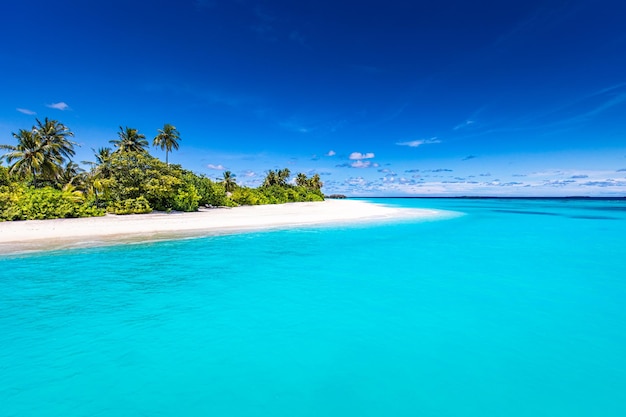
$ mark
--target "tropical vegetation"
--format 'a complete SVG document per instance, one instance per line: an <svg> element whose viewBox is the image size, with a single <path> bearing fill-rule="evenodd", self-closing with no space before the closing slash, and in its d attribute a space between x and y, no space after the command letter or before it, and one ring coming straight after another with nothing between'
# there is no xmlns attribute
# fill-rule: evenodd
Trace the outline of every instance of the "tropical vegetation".
<svg viewBox="0 0 626 417"><path fill-rule="evenodd" d="M134 128L120 126L117 138L110 141L113 148L105 147L94 150L93 161L80 162L85 169L72 159L75 155L74 133L60 121L46 119L37 121L30 129L22 129L12 134L15 144L0 145L5 153L0 156L0 220L18 220L98 216L107 213L120 214L147 213L153 211L195 211L202 207L251 205L323 200L322 183L318 174L308 177L301 172L290 182L290 169L269 170L260 187L254 188L237 185L236 174L225 170L221 179L215 181L185 169L180 165L168 163L169 152L179 149L180 134L175 126L166 123L153 139L153 145L166 152L166 162L149 154L147 137Z"/></svg>
<svg viewBox="0 0 626 417"><path fill-rule="evenodd" d="M166 165L169 165L168 158L168 154L174 149L178 150L179 146L180 134L176 128L176 127L170 124L165 124L163 128L158 130L158 134L153 141L153 145L159 147L166 152Z"/></svg>

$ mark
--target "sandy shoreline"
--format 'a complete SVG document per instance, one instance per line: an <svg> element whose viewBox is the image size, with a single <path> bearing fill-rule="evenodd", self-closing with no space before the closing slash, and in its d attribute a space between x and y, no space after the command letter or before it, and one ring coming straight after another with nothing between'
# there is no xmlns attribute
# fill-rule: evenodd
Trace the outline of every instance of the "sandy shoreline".
<svg viewBox="0 0 626 417"><path fill-rule="evenodd" d="M109 215L95 218L18 221L0 223L0 255L76 247L100 246L109 244L214 235L235 232L329 224L381 221L399 219L421 219L428 220L446 216L445 212L434 210L396 208L357 200L328 200L323 202L238 207L230 209L213 209L190 213L158 213L122 216Z"/></svg>

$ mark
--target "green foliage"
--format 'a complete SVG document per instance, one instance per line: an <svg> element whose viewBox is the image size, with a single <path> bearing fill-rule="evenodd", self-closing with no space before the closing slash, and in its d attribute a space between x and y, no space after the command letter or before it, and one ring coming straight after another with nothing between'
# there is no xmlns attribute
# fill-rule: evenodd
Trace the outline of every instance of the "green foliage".
<svg viewBox="0 0 626 417"><path fill-rule="evenodd" d="M69 140L74 134L64 125L55 120L45 118L43 122L36 118L36 124L30 130L22 129L12 135L17 141L17 145L0 145L0 149L9 151L2 156L10 165L9 172L21 179L30 181L34 187L54 184L62 171L64 162L70 162L70 158L75 154L74 147L76 143Z"/></svg>
<svg viewBox="0 0 626 417"><path fill-rule="evenodd" d="M147 152L148 142L145 138L145 135L139 133L137 129L128 127L128 126L124 128L120 125L118 135L118 139L111 140L110 143L114 145L117 148L116 153L124 153L128 152L141 153Z"/></svg>
<svg viewBox="0 0 626 417"><path fill-rule="evenodd" d="M120 201L116 201L110 204L107 208L107 212L119 215L133 214L137 214L150 213L152 209L148 201L142 196L136 198L130 198Z"/></svg>
<svg viewBox="0 0 626 417"><path fill-rule="evenodd" d="M86 180L86 176L85 171L81 168L75 163L70 161L64 166L59 171L54 184L56 187L62 189L66 187L71 186L81 190L85 190Z"/></svg>
<svg viewBox="0 0 626 417"><path fill-rule="evenodd" d="M197 203L195 208L191 209L191 202L198 200L197 191L190 188L183 178L183 170L177 165L169 166L145 152L138 153L134 152L120 152L112 154L108 160L108 169L109 177L97 180L99 205L110 207L112 202L114 206L127 200L134 200L141 197L145 199L150 207L157 210L168 210L183 207L188 211L197 209Z"/></svg>
<svg viewBox="0 0 626 417"><path fill-rule="evenodd" d="M176 209L173 202L183 184L182 179L176 176L177 172L173 175L155 170L150 172L149 172L142 189L141 185L137 188L142 196L146 198L155 209L161 211L173 208Z"/></svg>
<svg viewBox="0 0 626 417"><path fill-rule="evenodd" d="M262 187L269 187L277 185L280 186L286 186L290 175L290 170L287 168L283 168L285 169L275 171L269 170L266 177L263 182Z"/></svg>
<svg viewBox="0 0 626 417"><path fill-rule="evenodd" d="M270 204L270 200L266 196L260 189L256 189L245 187L239 187L234 190L231 196L231 200L238 205L257 205Z"/></svg>
<svg viewBox="0 0 626 417"><path fill-rule="evenodd" d="M237 186L235 178L234 179L235 175L230 171L225 171L223 174L223 179L221 182L226 192L232 192Z"/></svg>
<svg viewBox="0 0 626 417"><path fill-rule="evenodd" d="M0 187L3 186L8 186L10 183L10 177L8 168L3 166L0 166Z"/></svg>
<svg viewBox="0 0 626 417"><path fill-rule="evenodd" d="M162 149L166 151L166 165L169 165L168 158L168 154L174 149L179 150L179 145L178 141L181 140L180 135L176 127L170 124L165 124L163 129L158 129L158 134L153 141L153 145Z"/></svg>
<svg viewBox="0 0 626 417"><path fill-rule="evenodd" d="M244 187L237 188L232 194L231 199L238 205L251 205L274 204L280 204L292 202L323 201L323 197L321 192L311 190L305 187L287 185L283 186L273 185L272 186L262 187L255 189Z"/></svg>
<svg viewBox="0 0 626 417"><path fill-rule="evenodd" d="M324 196L320 189L311 189L307 187L302 188L298 186L299 190L300 201L308 201L312 202L317 201L324 201Z"/></svg>
<svg viewBox="0 0 626 417"><path fill-rule="evenodd" d="M277 185L271 185L273 186L264 187L260 190L267 199L269 204L278 204L285 203L290 201L289 197L288 188L283 186Z"/></svg>
<svg viewBox="0 0 626 417"><path fill-rule="evenodd" d="M188 212L196 211L201 197L200 196L193 184L185 183L178 189L177 193L174 198L173 203L173 208L176 210Z"/></svg>
<svg viewBox="0 0 626 417"><path fill-rule="evenodd" d="M55 189L51 187L37 188L16 185L0 187L0 220L25 220L100 216L104 214L104 210L99 209L89 202L86 202L81 192L70 189L64 191Z"/></svg>
<svg viewBox="0 0 626 417"><path fill-rule="evenodd" d="M290 173L289 168L285 168L277 171L269 170L266 177L263 182L262 186L256 189L252 189L244 187L240 187L234 190L231 197L233 201L239 205L278 204L292 202L319 201L324 200L321 190L322 185L318 173L309 179L304 173L298 173L295 180L296 186L288 184Z"/></svg>
<svg viewBox="0 0 626 417"><path fill-rule="evenodd" d="M194 186L200 197L199 205L204 206L204 205L219 206L233 206L233 200L227 197L226 191L223 183L214 182L204 176L198 176L187 171L184 175L184 181Z"/></svg>
<svg viewBox="0 0 626 417"><path fill-rule="evenodd" d="M110 141L117 149L101 148L94 152L96 162L85 162L90 168L88 173L70 159L74 154L73 133L61 123L45 118L28 130L22 129L13 135L18 145L0 145L0 149L7 151L0 159L9 163L8 167L0 166L0 220L12 220L78 217L103 215L107 211L117 214L149 213L153 210L168 211L196 211L199 205L224 206L253 205L323 200L320 177L316 174L310 178L301 173L297 175L294 186L289 183L290 171L286 168L269 172L260 188L250 188L236 185L235 174L229 171L224 172L222 180L215 181L182 169L179 165L167 165L167 154L179 146L180 135L174 126L166 124L154 140L153 144L166 151L166 164L147 152L148 141L135 128L121 127L116 140Z"/></svg>
<svg viewBox="0 0 626 417"><path fill-rule="evenodd" d="M111 208L110 212L126 214L136 212L144 212L145 207L135 209L133 205L127 209L130 202L142 198L146 200L149 208L161 211L173 210L188 211L196 211L202 200L212 199L205 204L225 203L214 198L219 192L215 188L215 184L205 178L201 178L183 170L179 165L168 165L144 152L139 153L131 152L121 152L110 155L107 162L108 177L97 180L99 205ZM227 197L222 189L223 198Z"/></svg>
<svg viewBox="0 0 626 417"><path fill-rule="evenodd" d="M0 185L0 219L4 220L8 220L19 219L21 215L17 205L23 193L21 188L15 189L15 186L4 185Z"/></svg>
<svg viewBox="0 0 626 417"><path fill-rule="evenodd" d="M319 191L323 185L320 178L319 174L314 174L310 179L303 173L298 173L295 182L297 186L302 187L315 191Z"/></svg>

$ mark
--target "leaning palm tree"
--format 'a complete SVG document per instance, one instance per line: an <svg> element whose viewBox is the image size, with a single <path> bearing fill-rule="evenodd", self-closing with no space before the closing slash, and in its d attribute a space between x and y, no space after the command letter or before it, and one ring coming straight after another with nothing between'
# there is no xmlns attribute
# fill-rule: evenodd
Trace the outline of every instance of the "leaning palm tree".
<svg viewBox="0 0 626 417"><path fill-rule="evenodd" d="M180 135L175 126L169 124L165 124L163 129L158 129L158 135L154 138L153 142L153 146L157 146L166 151L166 165L169 165L168 158L168 153L174 149L179 150L179 145L178 141L181 140Z"/></svg>
<svg viewBox="0 0 626 417"><path fill-rule="evenodd" d="M236 185L235 175L230 171L224 171L223 176L222 183L226 192L231 192L235 189Z"/></svg>
<svg viewBox="0 0 626 417"><path fill-rule="evenodd" d="M9 165L9 173L12 175L18 175L24 177L30 177L33 186L37 186L37 179L39 175L54 173L56 166L46 156L48 152L33 130L20 129L17 133L13 133L13 137L18 141L17 145L0 145L0 148L9 151L3 157Z"/></svg>
<svg viewBox="0 0 626 417"><path fill-rule="evenodd" d="M138 133L138 130L133 128L127 127L124 128L120 126L120 130L118 133L118 139L111 140L110 143L114 145L117 149L116 152L134 152L141 153L146 152L146 148L149 146L148 142L145 138L145 135Z"/></svg>

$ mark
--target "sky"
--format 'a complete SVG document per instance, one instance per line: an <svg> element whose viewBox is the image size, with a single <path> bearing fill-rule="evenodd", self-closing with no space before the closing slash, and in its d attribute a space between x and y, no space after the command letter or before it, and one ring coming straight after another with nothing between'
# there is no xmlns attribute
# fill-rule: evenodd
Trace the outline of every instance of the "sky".
<svg viewBox="0 0 626 417"><path fill-rule="evenodd" d="M0 143L16 144L11 133L32 126L37 118L50 117L70 127L78 144L76 161L94 161L93 150L109 145L121 126L136 128L151 141L166 122L176 126L181 135L180 149L169 156L169 161L211 178L220 178L224 170L233 171L239 184L257 187L269 169L289 168L292 173L321 174L325 194L340 193L350 196L626 196L626 2L622 0L395 1L162 0L136 1L2 0L0 34ZM150 153L164 159L164 152L153 147Z"/></svg>

